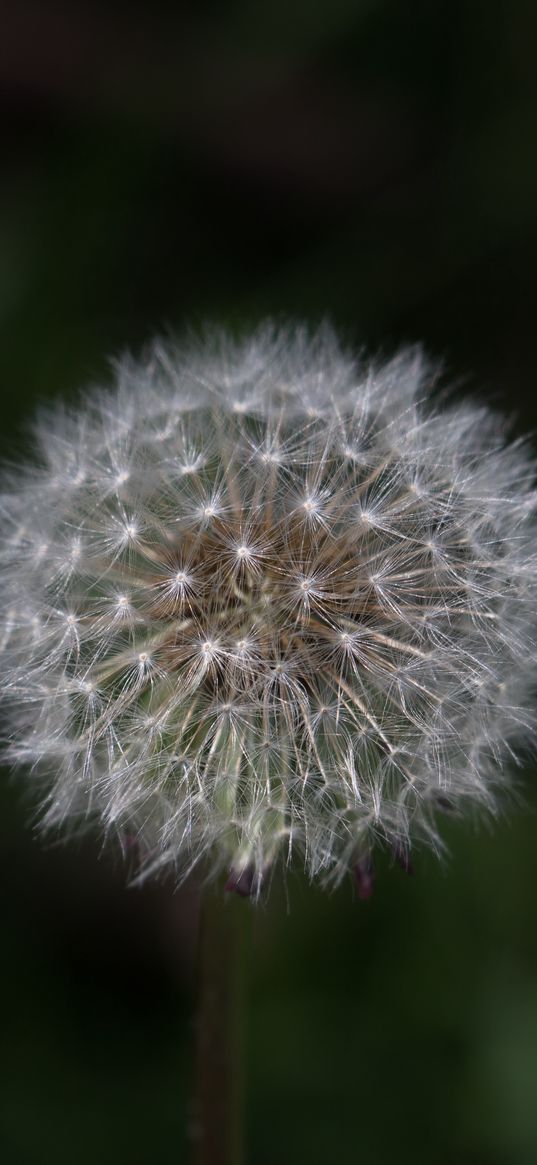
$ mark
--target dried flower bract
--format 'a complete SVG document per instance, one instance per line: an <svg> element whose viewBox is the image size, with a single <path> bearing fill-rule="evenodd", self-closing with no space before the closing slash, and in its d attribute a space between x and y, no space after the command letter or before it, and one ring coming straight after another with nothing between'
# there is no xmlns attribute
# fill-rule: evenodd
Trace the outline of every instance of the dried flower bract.
<svg viewBox="0 0 537 1165"><path fill-rule="evenodd" d="M416 349L403 351L387 363L361 363L342 350L331 331L265 326L238 344L219 332L183 348L156 341L146 362L121 361L114 390L91 393L77 410L54 408L36 422L38 453L34 464L5 471L2 498L3 557L1 678L7 699L8 755L38 783L45 827L98 820L140 856L142 874L173 865L181 878L204 857L212 871L228 867L230 888L254 894L277 859L302 861L311 875L338 880L349 870L368 871L376 841L385 842L404 863L416 837L439 845L436 820L441 809L463 810L471 802L493 810L498 786L508 783L503 760L532 730L531 700L536 671L535 512L532 464L521 443L506 445L502 423L485 408L460 403L439 411L429 397L434 372Z"/></svg>

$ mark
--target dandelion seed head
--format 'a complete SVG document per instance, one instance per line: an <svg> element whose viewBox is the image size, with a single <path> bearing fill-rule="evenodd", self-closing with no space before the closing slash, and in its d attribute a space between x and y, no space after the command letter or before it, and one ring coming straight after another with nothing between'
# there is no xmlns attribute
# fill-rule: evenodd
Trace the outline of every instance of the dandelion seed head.
<svg viewBox="0 0 537 1165"><path fill-rule="evenodd" d="M88 395L80 409L52 408L35 426L37 445L33 462L4 473L0 502L2 587L1 591L0 666L10 762L28 767L47 829L94 822L123 843L136 836L142 877L173 867L179 880L203 860L212 873L226 867L232 890L256 894L276 863L302 862L311 876L336 882L353 870L360 897L371 894L373 850L386 845L404 866L416 841L441 849L440 815L476 806L492 813L510 780L508 762L534 737L533 695L537 673L536 498L533 462L522 442L508 444L505 425L486 409L468 404L437 408L433 390L436 373L418 349L404 350L386 363L361 361L342 349L332 332L265 326L239 343L220 333L184 348L156 341L144 363L128 358L117 365L115 387Z"/></svg>

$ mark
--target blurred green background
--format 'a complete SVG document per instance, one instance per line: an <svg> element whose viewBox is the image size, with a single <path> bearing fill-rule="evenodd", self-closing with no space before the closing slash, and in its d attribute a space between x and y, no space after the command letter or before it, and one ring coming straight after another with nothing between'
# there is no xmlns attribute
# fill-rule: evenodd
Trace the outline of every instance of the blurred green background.
<svg viewBox="0 0 537 1165"><path fill-rule="evenodd" d="M533 293L537 258L537 126L534 7L522 1L333 0L144 2L23 0L3 5L0 62L2 129L0 201L0 373L3 453L25 447L23 422L39 403L109 376L108 358L127 347L139 351L154 332L211 318L241 328L269 313L317 320L327 315L354 344L390 351L399 342L421 339L463 391L513 412L519 432L534 428L537 419ZM469 822L448 825L449 863L418 854L412 878L381 860L374 897L360 904L348 886L329 897L296 876L256 915L250 996L248 1110L249 1163L299 1163L533 1165L537 1160L537 798L530 764L521 781L526 797L492 831ZM194 894L165 885L129 891L120 861L101 851L98 839L47 849L28 830L24 785L6 779L1 786L2 894L0 1150L5 1165L154 1165L186 1161L195 919Z"/></svg>

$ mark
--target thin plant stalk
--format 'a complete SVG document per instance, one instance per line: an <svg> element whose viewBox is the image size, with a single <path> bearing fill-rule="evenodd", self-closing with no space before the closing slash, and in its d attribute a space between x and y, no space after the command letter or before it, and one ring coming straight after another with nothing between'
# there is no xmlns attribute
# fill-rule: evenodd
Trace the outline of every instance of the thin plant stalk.
<svg viewBox="0 0 537 1165"><path fill-rule="evenodd" d="M244 1138L244 1060L245 1038L244 1025L245 967L248 951L249 904L234 894L227 895L208 886L202 897L199 935L195 1067L192 1134L193 1147L192 1165L242 1165Z"/></svg>

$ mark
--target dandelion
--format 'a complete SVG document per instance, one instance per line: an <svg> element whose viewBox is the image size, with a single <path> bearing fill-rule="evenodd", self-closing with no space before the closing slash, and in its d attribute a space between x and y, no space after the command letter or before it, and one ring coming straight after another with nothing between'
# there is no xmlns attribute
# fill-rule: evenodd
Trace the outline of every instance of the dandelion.
<svg viewBox="0 0 537 1165"><path fill-rule="evenodd" d="M440 848L439 815L476 806L492 812L509 780L506 763L530 737L534 723L531 705L536 672L536 499L532 461L521 442L506 443L504 423L486 408L467 403L438 408L432 394L436 372L418 349L406 349L387 362L364 362L343 350L327 326L316 333L264 325L242 343L219 334L183 347L155 342L145 363L126 358L118 364L115 388L90 393L77 410L53 408L35 423L35 461L4 471L1 506L3 580L0 672L6 705L8 759L29 768L47 829L95 822L140 856L140 877L173 867L179 880L204 861L209 872L228 871L228 888L254 896L276 864L303 863L311 876L336 882L353 870L363 897L370 893L373 851L380 843L406 865L414 841Z"/></svg>

